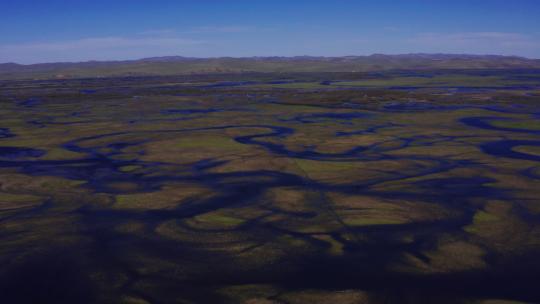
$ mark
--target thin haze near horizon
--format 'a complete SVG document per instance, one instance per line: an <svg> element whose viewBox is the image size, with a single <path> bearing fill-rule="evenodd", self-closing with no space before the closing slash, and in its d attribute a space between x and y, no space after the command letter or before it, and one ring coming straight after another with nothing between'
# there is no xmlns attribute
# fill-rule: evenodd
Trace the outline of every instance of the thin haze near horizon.
<svg viewBox="0 0 540 304"><path fill-rule="evenodd" d="M532 0L500 1L461 0L455 1L428 0L394 1L383 0L373 1L326 1L310 0L286 1L282 0L264 1L251 0L223 1L185 1L95 0L91 1L73 0L5 0L0 2L0 62L30 63L100 60L124 60L163 56L210 57L291 56L343 56L352 55L422 53L452 53L513 55L540 59L540 1Z"/></svg>

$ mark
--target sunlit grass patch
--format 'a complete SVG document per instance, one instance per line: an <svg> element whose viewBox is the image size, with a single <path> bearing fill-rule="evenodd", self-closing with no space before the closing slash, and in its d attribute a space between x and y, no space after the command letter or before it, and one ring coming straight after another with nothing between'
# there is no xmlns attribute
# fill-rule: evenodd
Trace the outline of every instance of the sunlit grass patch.
<svg viewBox="0 0 540 304"><path fill-rule="evenodd" d="M396 225L408 223L408 219L398 218L383 218L375 216L371 218L365 215L359 214L361 215L342 215L343 220L347 225L352 226L361 226L384 225Z"/></svg>
<svg viewBox="0 0 540 304"><path fill-rule="evenodd" d="M384 141L387 145L391 141L395 141L398 146L400 144L398 140L394 140L391 136L371 135L360 135L341 137L336 137L332 136L326 140L322 141L320 139L316 142L321 142L316 145L316 151L323 153L342 153L355 148L360 147L369 147L375 145L381 146ZM310 138L313 140L313 137Z"/></svg>
<svg viewBox="0 0 540 304"><path fill-rule="evenodd" d="M477 211L471 224L464 227L464 230L474 237L476 240L486 246L499 252L514 253L521 252L527 248L540 246L540 243L537 238L540 233L540 226L529 223L523 219L513 211L512 203L504 201L489 201L483 209Z"/></svg>
<svg viewBox="0 0 540 304"><path fill-rule="evenodd" d="M239 226L246 222L244 221L246 220L219 212L211 212L191 218L186 222L191 226L203 228L209 228L209 229L213 228L217 229L222 228L234 228Z"/></svg>
<svg viewBox="0 0 540 304"><path fill-rule="evenodd" d="M43 202L43 198L34 195L26 194L16 194L0 192L0 219L5 216L8 216L15 212L16 212L41 205Z"/></svg>
<svg viewBox="0 0 540 304"><path fill-rule="evenodd" d="M536 146L516 146L511 150L527 154L533 155L540 156L540 147Z"/></svg>
<svg viewBox="0 0 540 304"><path fill-rule="evenodd" d="M280 187L278 188L272 188L267 191L266 196L271 202L271 206L275 208L289 212L308 212L313 209L309 205L308 197L306 192L301 189L284 187Z"/></svg>
<svg viewBox="0 0 540 304"><path fill-rule="evenodd" d="M519 129L532 130L540 131L540 121L538 120L496 120L489 122L493 125L498 127Z"/></svg>
<svg viewBox="0 0 540 304"><path fill-rule="evenodd" d="M306 254L317 252L318 248L314 247L308 242L306 240L288 235L280 235L266 241L259 246L255 246L237 256L246 262L245 266L253 269L257 269L261 267L266 267L281 261L287 257L300 257Z"/></svg>
<svg viewBox="0 0 540 304"><path fill-rule="evenodd" d="M405 148L387 152L390 155L408 155L419 156L423 155L428 156L443 156L457 158L462 157L465 155L469 155L480 154L477 148L462 144L458 143L451 143L453 142L444 143L444 142L439 144L427 146L423 146L421 145L417 146L405 147Z"/></svg>
<svg viewBox="0 0 540 304"><path fill-rule="evenodd" d="M77 159L81 159L87 156L86 155L86 154L70 151L62 148L50 148L52 149L48 149L46 154L40 159L45 160L58 160Z"/></svg>
<svg viewBox="0 0 540 304"><path fill-rule="evenodd" d="M194 149L215 148L231 148L232 146L239 145L231 138L226 136L212 135L208 135L200 134L202 135L189 136L185 136L181 135L176 139L170 140L166 143L161 143L169 148L174 149Z"/></svg>
<svg viewBox="0 0 540 304"><path fill-rule="evenodd" d="M478 223L494 221L500 220L499 219L496 215L489 213L485 211L480 210L475 213L473 220L474 223Z"/></svg>
<svg viewBox="0 0 540 304"><path fill-rule="evenodd" d="M368 196L333 194L330 196L336 213L346 225L355 227L379 225L397 225L418 222L433 222L449 216L448 212L440 206L426 203L400 200L380 199Z"/></svg>
<svg viewBox="0 0 540 304"><path fill-rule="evenodd" d="M120 171L125 172L132 172L142 168L141 166L135 165L126 165L128 166L123 166L119 168Z"/></svg>
<svg viewBox="0 0 540 304"><path fill-rule="evenodd" d="M290 231L295 233L310 234L327 234L342 230L344 226L336 216L327 210L321 208L320 210L315 209L306 217L302 217L299 213L298 215L292 214L288 215L280 214L271 215L264 218L261 222L283 230Z"/></svg>
<svg viewBox="0 0 540 304"><path fill-rule="evenodd" d="M431 273L448 273L466 271L470 271L476 269L484 269L487 265L484 259L486 252L480 246L464 241L445 239L439 241L436 248L423 253L428 259L421 259L411 254L405 254L404 259L406 266L401 266L403 270L408 272Z"/></svg>
<svg viewBox="0 0 540 304"><path fill-rule="evenodd" d="M363 166L363 164L359 164L352 162L326 161L315 160L303 159L295 159L295 162L301 170L305 172L308 176L319 175L330 174L335 171L342 172L345 170L350 170L355 168L359 168Z"/></svg>
<svg viewBox="0 0 540 304"><path fill-rule="evenodd" d="M86 181L80 180L72 180L51 176L32 176L14 173L12 174L0 174L0 189L7 191L25 192L35 194L54 195L52 194L74 191L80 191L80 186L87 182Z"/></svg>
<svg viewBox="0 0 540 304"><path fill-rule="evenodd" d="M225 227L222 223L196 223L191 219L187 220L171 220L163 222L156 227L155 232L160 236L172 241L181 242L185 244L189 244L191 247L210 252L234 254L242 254L265 244L255 237L240 230L234 229L238 226ZM271 238L264 240L264 242L272 242ZM216 220L223 222L223 219ZM229 219L224 220L230 223Z"/></svg>
<svg viewBox="0 0 540 304"><path fill-rule="evenodd" d="M194 162L203 159L217 158L228 155L234 155L252 150L252 147L238 143L232 138L225 135L209 135L202 133L196 133L188 136L180 133L177 137L161 141L155 141L144 145L146 153L139 159L150 161L158 161L175 163L182 162Z"/></svg>
<svg viewBox="0 0 540 304"><path fill-rule="evenodd" d="M243 172L263 170L271 170L280 171L289 165L290 161L285 158L278 158L270 156L255 152L247 152L235 155L231 155L221 158L224 162L224 163L209 170L212 172L226 173L231 172L238 172L243 171Z"/></svg>
<svg viewBox="0 0 540 304"><path fill-rule="evenodd" d="M464 228L466 232L487 236L492 236L492 233L502 232L492 228L502 225L512 225L512 221L519 226L519 221L512 213L512 207L510 203L503 201L491 201L486 204L485 208L477 210L473 216L472 223Z"/></svg>
<svg viewBox="0 0 540 304"><path fill-rule="evenodd" d="M114 204L114 208L119 209L137 209L141 210L164 209L171 209L176 207L184 200L190 197L206 194L208 190L202 187L195 185L189 185L178 185L166 187L158 191L153 192L117 195L116 198L116 203Z"/></svg>

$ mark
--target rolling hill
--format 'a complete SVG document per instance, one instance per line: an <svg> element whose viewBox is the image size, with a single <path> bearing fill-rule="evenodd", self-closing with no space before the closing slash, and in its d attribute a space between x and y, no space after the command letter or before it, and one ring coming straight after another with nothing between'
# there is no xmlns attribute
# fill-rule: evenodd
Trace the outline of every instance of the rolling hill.
<svg viewBox="0 0 540 304"><path fill-rule="evenodd" d="M393 55L374 54L369 56L323 57L300 56L296 57L257 57L235 58L228 57L214 58L192 58L177 56L157 57L125 61L94 61L71 63L48 63L25 65L13 63L0 64L0 79L17 79L74 78L128 76L176 75L189 74L228 73L260 72L265 73L316 72L362 72L396 70L468 69L540 69L540 60L513 56L450 54L415 54Z"/></svg>

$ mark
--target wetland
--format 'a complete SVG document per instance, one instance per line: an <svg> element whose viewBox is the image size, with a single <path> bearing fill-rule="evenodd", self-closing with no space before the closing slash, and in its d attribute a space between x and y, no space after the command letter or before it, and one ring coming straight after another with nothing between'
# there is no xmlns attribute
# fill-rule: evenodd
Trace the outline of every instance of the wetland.
<svg viewBox="0 0 540 304"><path fill-rule="evenodd" d="M439 70L422 72L392 71L377 73L259 73L137 77L0 81L0 263L0 293L7 303L476 303L540 303L540 79L538 70L493 70L471 71Z"/></svg>

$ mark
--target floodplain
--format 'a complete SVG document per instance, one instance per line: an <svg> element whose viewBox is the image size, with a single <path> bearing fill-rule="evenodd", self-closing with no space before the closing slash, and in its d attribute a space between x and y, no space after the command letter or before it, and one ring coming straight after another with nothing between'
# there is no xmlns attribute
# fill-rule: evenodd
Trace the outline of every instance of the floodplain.
<svg viewBox="0 0 540 304"><path fill-rule="evenodd" d="M4 299L26 302L85 303L468 303L540 303L540 70L440 71L424 72L248 74L0 81L0 264L0 292Z"/></svg>

